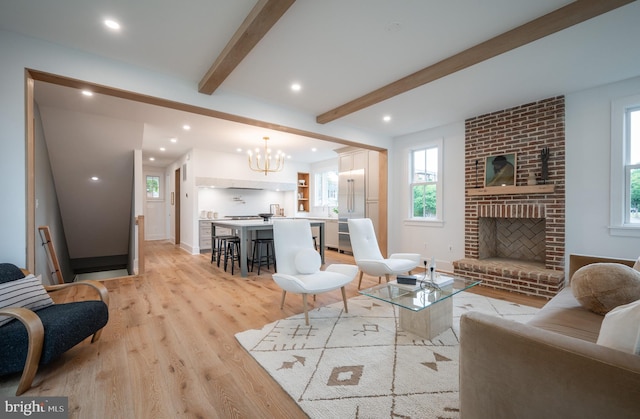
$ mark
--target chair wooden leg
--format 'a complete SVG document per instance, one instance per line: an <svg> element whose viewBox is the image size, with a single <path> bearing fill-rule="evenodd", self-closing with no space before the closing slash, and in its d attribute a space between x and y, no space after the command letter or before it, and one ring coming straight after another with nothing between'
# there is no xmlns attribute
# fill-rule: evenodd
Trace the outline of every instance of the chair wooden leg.
<svg viewBox="0 0 640 419"><path fill-rule="evenodd" d="M362 289L361 288L361 284L363 276L363 272L364 271L360 270L358 286L358 290Z"/></svg>
<svg viewBox="0 0 640 419"><path fill-rule="evenodd" d="M283 290L282 293L281 304L280 308L281 310L283 309L286 295L286 291Z"/></svg>
<svg viewBox="0 0 640 419"><path fill-rule="evenodd" d="M307 294L305 293L306 294L302 294L303 301L303 305L305 318L305 323L308 327L309 323L310 325L309 320L308 311L307 298Z"/></svg>
<svg viewBox="0 0 640 419"><path fill-rule="evenodd" d="M389 274L385 274L387 284L390 280L390 276Z"/></svg>
<svg viewBox="0 0 640 419"><path fill-rule="evenodd" d="M379 284L381 284L381 278L379 275L379 278L378 276Z"/></svg>
<svg viewBox="0 0 640 419"><path fill-rule="evenodd" d="M348 309L346 293L345 286L341 287L341 292L342 294L345 311L345 313L348 313Z"/></svg>
<svg viewBox="0 0 640 419"><path fill-rule="evenodd" d="M19 320L26 327L28 338L28 349L24 368L15 395L19 396L31 388L32 382L36 374L41 356L44 338L44 329L41 321L36 314L27 309L21 308L6 308L3 314L7 314Z"/></svg>

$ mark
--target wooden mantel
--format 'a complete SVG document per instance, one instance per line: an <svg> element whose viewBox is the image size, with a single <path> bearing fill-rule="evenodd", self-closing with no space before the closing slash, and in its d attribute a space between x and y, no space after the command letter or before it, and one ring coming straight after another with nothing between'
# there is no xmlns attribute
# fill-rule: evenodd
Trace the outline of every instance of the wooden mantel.
<svg viewBox="0 0 640 419"><path fill-rule="evenodd" d="M542 184L544 185L521 186L498 186L479 188L472 188L466 190L467 195L472 196L499 195L531 194L553 193L555 190L555 185L551 184Z"/></svg>

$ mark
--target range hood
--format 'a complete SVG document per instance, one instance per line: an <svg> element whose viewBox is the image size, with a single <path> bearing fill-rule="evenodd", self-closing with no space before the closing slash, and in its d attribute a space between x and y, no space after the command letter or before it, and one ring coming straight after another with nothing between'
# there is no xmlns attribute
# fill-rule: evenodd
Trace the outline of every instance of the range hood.
<svg viewBox="0 0 640 419"><path fill-rule="evenodd" d="M196 187L211 187L229 189L256 190L290 191L296 191L296 183L260 181L253 180L231 179L220 178L196 177Z"/></svg>

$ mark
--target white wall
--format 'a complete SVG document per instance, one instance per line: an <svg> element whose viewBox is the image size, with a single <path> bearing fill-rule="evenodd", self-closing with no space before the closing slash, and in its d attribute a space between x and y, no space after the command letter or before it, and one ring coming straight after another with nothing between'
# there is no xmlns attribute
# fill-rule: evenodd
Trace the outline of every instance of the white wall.
<svg viewBox="0 0 640 419"><path fill-rule="evenodd" d="M465 134L463 121L430 130L423 131L395 138L393 149L393 163L390 159L389 178L389 253L402 252L420 253L423 258L430 259L435 256L438 269L453 271L452 261L464 258L464 144ZM426 142L439 139L443 138L443 223L434 223L409 221L409 197L408 193L409 163L408 155L411 149L424 146Z"/></svg>
<svg viewBox="0 0 640 419"><path fill-rule="evenodd" d="M611 235L609 231L610 210L611 114L611 102L615 99L640 93L640 77L566 95L566 254L585 254L636 259L640 254L640 237L624 237Z"/></svg>
<svg viewBox="0 0 640 419"><path fill-rule="evenodd" d="M197 92L197 82L176 78L82 52L0 30L0 50L2 54L0 65L0 154L3 158L3 171L7 174L0 179L0 188L6 201L12 204L0 207L0 253L4 261L26 267L26 186L25 137L25 68L47 72L125 90L261 120L266 120L277 125L288 126L363 143L373 144L382 147L388 147L389 138L355 130L339 122L320 125L306 115L244 98L222 94L218 95L204 95Z"/></svg>

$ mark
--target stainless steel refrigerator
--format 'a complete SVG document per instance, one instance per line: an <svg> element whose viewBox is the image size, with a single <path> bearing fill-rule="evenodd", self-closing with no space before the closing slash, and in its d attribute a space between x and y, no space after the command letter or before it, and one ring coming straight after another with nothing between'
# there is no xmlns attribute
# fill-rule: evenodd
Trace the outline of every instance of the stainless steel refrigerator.
<svg viewBox="0 0 640 419"><path fill-rule="evenodd" d="M338 204L338 231L339 239L338 248L340 252L345 252L353 253L349 236L348 223L349 218L365 218L365 178L364 169L360 169L339 173Z"/></svg>

